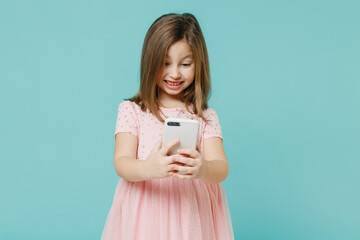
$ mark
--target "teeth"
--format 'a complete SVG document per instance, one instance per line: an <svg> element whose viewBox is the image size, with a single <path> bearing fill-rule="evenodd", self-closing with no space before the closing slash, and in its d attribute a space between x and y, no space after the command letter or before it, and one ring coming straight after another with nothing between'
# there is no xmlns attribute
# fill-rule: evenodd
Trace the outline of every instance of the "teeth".
<svg viewBox="0 0 360 240"><path fill-rule="evenodd" d="M172 83L168 81L166 81L169 85L176 86L181 84L181 82L176 83Z"/></svg>

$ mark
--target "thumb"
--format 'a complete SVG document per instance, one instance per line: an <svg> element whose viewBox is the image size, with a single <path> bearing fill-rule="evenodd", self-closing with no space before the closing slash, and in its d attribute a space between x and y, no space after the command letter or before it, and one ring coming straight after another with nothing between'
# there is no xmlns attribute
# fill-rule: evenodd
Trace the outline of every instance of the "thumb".
<svg viewBox="0 0 360 240"><path fill-rule="evenodd" d="M160 141L159 139L158 141L155 145L154 150L159 151L161 148L162 143L162 139L160 137Z"/></svg>

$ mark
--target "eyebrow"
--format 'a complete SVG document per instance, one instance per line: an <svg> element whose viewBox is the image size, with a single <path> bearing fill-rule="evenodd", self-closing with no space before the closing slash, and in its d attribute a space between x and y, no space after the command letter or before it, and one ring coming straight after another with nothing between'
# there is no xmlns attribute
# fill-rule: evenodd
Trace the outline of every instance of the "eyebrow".
<svg viewBox="0 0 360 240"><path fill-rule="evenodd" d="M180 59L192 58L192 53L190 53L188 54L182 58ZM169 58L168 54L167 56L166 54L166 58Z"/></svg>

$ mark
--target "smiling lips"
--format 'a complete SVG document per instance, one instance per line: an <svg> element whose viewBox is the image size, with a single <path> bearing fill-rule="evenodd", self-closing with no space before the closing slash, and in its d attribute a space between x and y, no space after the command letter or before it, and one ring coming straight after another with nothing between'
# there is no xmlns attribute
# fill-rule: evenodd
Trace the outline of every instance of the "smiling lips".
<svg viewBox="0 0 360 240"><path fill-rule="evenodd" d="M163 80L165 81L165 85L170 89L175 90L179 88L180 88L181 84L185 81L173 82L175 81Z"/></svg>

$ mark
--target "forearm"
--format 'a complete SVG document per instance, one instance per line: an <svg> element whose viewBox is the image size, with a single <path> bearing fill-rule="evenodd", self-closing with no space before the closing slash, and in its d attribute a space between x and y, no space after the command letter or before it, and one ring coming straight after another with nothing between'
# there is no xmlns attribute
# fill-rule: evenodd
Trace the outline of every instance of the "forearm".
<svg viewBox="0 0 360 240"><path fill-rule="evenodd" d="M146 180L145 173L145 169L144 165L145 161L126 156L122 156L115 159L114 160L114 164L115 170L118 176L129 181L141 181Z"/></svg>
<svg viewBox="0 0 360 240"><path fill-rule="evenodd" d="M229 167L227 162L222 160L212 160L210 161L206 161L207 164L205 165L206 167L205 173L202 179L202 180L212 184L217 183L219 183L223 181L227 178L229 170Z"/></svg>

